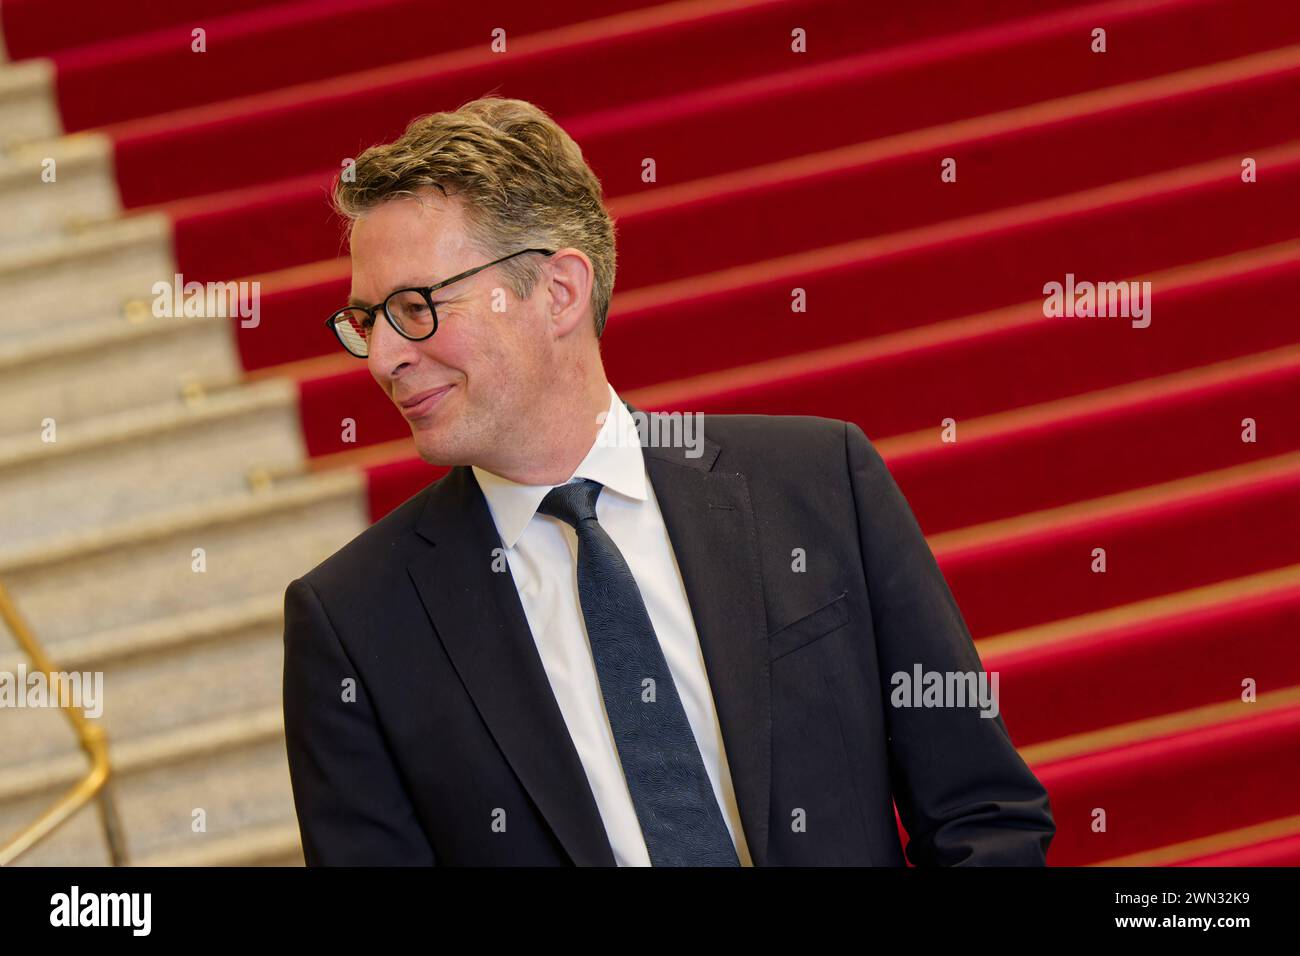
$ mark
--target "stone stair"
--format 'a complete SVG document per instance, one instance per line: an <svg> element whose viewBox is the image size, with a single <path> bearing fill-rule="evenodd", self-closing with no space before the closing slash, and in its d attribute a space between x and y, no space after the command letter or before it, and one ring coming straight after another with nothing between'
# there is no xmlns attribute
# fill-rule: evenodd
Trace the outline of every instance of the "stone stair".
<svg viewBox="0 0 1300 956"><path fill-rule="evenodd" d="M144 298L153 283L173 281L167 222L153 215L79 224L70 211L91 208L103 219L117 211L102 196L106 160L92 138L69 137L0 155L0 194L13 213L0 228L0 282L7 291L0 336L0 580L59 670L102 673L102 714L113 770L110 784L132 865L303 865L284 748L281 702L284 589L291 582L363 530L369 524L364 478L354 470L314 474L307 469L295 385L281 378L243 384L232 321L221 317L153 317ZM0 708L0 840L7 840L55 802L90 766L67 719L52 708ZM97 805L92 803L17 861L21 865L105 865L110 863ZM0 627L0 673L32 669L11 634ZM58 187L28 174L41 146L63 158Z"/></svg>

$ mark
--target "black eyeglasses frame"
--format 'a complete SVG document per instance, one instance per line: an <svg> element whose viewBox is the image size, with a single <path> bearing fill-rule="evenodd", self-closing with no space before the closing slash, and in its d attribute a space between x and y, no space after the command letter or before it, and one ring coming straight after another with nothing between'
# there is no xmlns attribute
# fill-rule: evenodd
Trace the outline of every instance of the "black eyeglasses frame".
<svg viewBox="0 0 1300 956"><path fill-rule="evenodd" d="M348 306L335 311L325 321L326 328L331 329L342 347L351 355L361 358L368 358L368 349L366 355L358 355L347 344L338 328L338 320L347 313L357 311L366 313L373 324L376 320L376 311L382 309L389 324L399 335L411 341L424 341L436 333L438 328L437 310L432 300L432 293L514 257L528 253L537 253L548 256L553 255L555 250L531 248L516 252L426 287L408 287L393 291L380 303L374 306ZM430 330L427 334L419 336L409 335L402 330L389 310L388 303L398 295L415 291L423 296L433 319Z"/></svg>

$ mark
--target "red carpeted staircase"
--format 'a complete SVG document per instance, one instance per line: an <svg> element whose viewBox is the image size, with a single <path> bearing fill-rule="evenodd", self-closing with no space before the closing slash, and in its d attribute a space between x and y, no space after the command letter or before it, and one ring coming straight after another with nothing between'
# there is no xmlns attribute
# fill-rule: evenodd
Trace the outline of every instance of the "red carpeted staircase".
<svg viewBox="0 0 1300 956"><path fill-rule="evenodd" d="M857 0L507 4L461 10L410 0L146 2L112 18L89 0L0 0L0 24L11 59L47 57L61 131L98 137L124 220L165 221L172 262L186 280L259 279L262 323L228 329L244 382L292 379L310 473L359 470L374 520L442 474L414 457L407 426L358 361L342 354L321 323L349 294L347 251L325 201L333 172L368 144L396 136L411 118L493 92L538 102L573 134L602 182L619 230L619 277L603 348L607 374L621 395L646 410L815 415L856 421L882 452L927 534L988 669L1001 673L1002 713L1015 743L1049 789L1058 828L1053 865L1300 865L1300 75L1300 7L1291 0L1000 1L865 6ZM1127 318L1045 318L1044 284L1091 281L1151 283L1149 326ZM491 29L510 30L508 57L488 51ZM642 157L656 158L658 182L640 181ZM808 53L789 51L793 28L807 30ZM193 27L204 27L209 53L191 52ZM792 289L806 291L807 312L790 311ZM341 440L340 419L356 420L356 442ZM1092 52L1095 28L1106 30L1107 52ZM957 160L955 183L939 176L947 157Z"/></svg>

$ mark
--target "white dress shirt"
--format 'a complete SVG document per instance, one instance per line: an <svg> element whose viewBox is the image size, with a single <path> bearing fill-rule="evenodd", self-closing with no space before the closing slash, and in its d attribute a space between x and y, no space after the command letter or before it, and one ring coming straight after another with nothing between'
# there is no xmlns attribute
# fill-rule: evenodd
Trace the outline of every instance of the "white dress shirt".
<svg viewBox="0 0 1300 956"><path fill-rule="evenodd" d="M536 512L552 485L522 485L474 466L472 470L488 503L541 660L592 791L618 866L651 865L607 715L580 603L576 571L577 541L575 529L559 519ZM715 706L685 589L645 464L635 421L610 385L610 408L596 440L569 480L588 478L604 485L596 504L598 521L622 553L638 585L742 866L752 865L741 824Z"/></svg>

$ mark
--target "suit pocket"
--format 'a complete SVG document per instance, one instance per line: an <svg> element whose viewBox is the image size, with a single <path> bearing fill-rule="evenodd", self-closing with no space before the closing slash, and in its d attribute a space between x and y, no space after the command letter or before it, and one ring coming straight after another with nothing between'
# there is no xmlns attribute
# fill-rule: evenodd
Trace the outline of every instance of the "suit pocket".
<svg viewBox="0 0 1300 956"><path fill-rule="evenodd" d="M850 620L846 591L825 605L770 634L768 639L770 660L774 660L821 638L845 625Z"/></svg>

